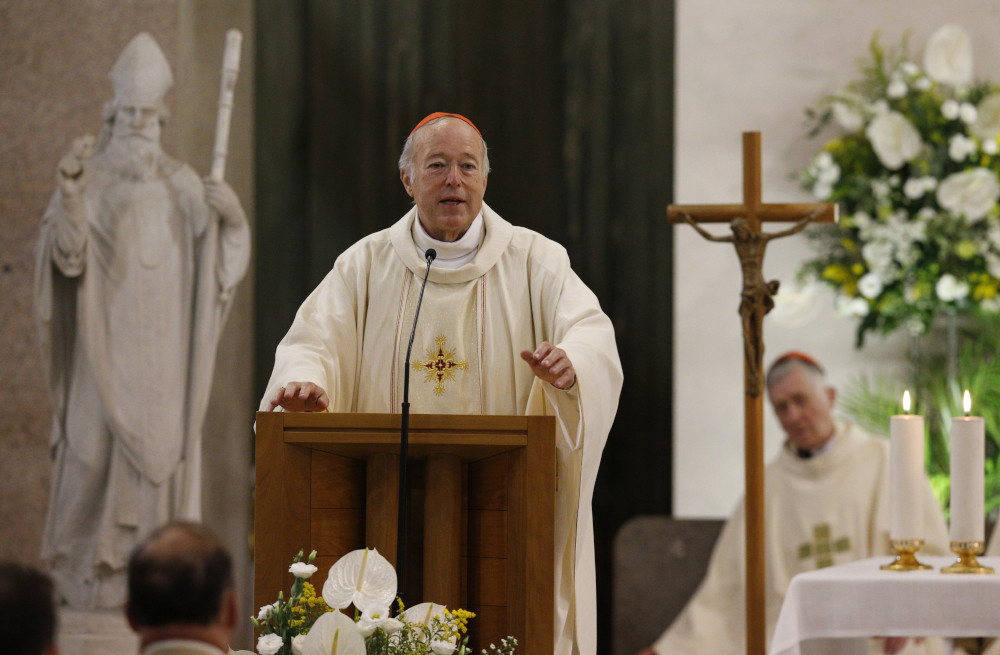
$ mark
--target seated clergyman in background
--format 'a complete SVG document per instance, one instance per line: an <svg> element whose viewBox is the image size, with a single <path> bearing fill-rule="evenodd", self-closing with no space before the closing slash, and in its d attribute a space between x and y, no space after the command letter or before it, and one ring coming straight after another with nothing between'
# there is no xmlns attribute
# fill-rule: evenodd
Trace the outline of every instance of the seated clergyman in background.
<svg viewBox="0 0 1000 655"><path fill-rule="evenodd" d="M55 641L56 623L55 602L53 584L49 577L38 571L17 563L1 562L0 567L0 632L3 636L0 651L6 655L55 655L59 652Z"/></svg>
<svg viewBox="0 0 1000 655"><path fill-rule="evenodd" d="M209 532L195 523L174 522L156 530L132 552L128 564L128 599L126 603L126 615L130 625L139 636L141 652L146 655L209 655L228 652L231 637L239 619L236 596L232 580L231 558L223 545Z"/></svg>
<svg viewBox="0 0 1000 655"><path fill-rule="evenodd" d="M889 539L889 440L871 437L853 425L833 419L836 390L826 384L822 367L810 356L793 351L778 358L766 374L768 396L787 438L781 453L767 466L765 478L766 634L770 642L790 579L798 573L885 554L887 563L892 560ZM722 532L713 551L706 576L682 613L645 655L696 655L704 653L745 654L745 509L742 499ZM948 554L948 532L929 483L925 485L925 554ZM875 653L934 652L941 642L928 640L917 644L905 638L872 639L870 648Z"/></svg>
<svg viewBox="0 0 1000 655"><path fill-rule="evenodd" d="M413 343L413 377L409 396L413 413L556 416L558 477L555 536L555 652L561 654L596 652L596 588L591 500L603 448L617 408L623 378L612 325L593 294L571 268L565 248L537 233L509 223L483 203L489 169L485 140L470 120L455 114L434 113L422 120L407 137L399 162L400 180L416 206L390 227L360 240L339 256L331 272L302 304L288 333L277 347L274 369L260 408L264 410L399 413L407 345L429 250L436 250Z"/></svg>

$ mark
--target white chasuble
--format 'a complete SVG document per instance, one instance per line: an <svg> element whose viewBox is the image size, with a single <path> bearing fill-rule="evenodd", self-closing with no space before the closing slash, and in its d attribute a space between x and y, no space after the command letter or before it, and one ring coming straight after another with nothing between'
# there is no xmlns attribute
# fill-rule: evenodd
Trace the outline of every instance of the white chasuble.
<svg viewBox="0 0 1000 655"><path fill-rule="evenodd" d="M555 650L559 655L596 654L596 588L591 501L601 456L617 407L623 375L611 324L595 297L572 270L564 248L534 232L511 224L483 205L484 237L473 260L454 269L431 268L411 357L410 380L410 413L452 413L502 415L555 415L558 477L555 537ZM279 388L293 381L312 381L328 391L331 412L400 413L404 363L416 300L427 267L411 236L416 214L415 207L393 226L362 239L340 255L330 273L302 304L290 329L276 349L275 366L260 406L265 411ZM577 374L577 382L569 392L539 381L519 355L522 350L534 350L543 340L565 350Z"/></svg>
<svg viewBox="0 0 1000 655"><path fill-rule="evenodd" d="M765 501L766 635L769 644L791 578L798 573L881 555L891 562L889 539L889 440L870 437L853 426L838 422L830 450L808 459L797 458L787 447L767 466L765 476ZM734 655L745 653L745 512L742 498L733 515L726 523L713 550L706 576L680 615L653 646L658 655L683 655L698 653L723 653ZM923 503L926 531L924 554L945 555L949 536L929 483L925 483ZM941 641L929 639L908 653L936 653ZM871 646L881 653L881 643L874 639Z"/></svg>

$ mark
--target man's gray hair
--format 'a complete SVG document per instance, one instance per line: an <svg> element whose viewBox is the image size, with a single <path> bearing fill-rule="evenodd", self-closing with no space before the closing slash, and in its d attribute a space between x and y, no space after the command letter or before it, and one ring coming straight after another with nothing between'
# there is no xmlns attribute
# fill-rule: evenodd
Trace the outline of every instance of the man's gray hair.
<svg viewBox="0 0 1000 655"><path fill-rule="evenodd" d="M420 130L427 126L449 117L450 116L442 116L429 121L419 129L411 133L405 140L402 152L399 159L398 166L400 171L405 171L408 176L412 179L415 174L414 164L413 160L414 140ZM483 177L487 176L490 171L487 143L481 138L483 153Z"/></svg>
<svg viewBox="0 0 1000 655"><path fill-rule="evenodd" d="M765 386L769 389L780 381L796 368L800 368L810 374L820 386L825 382L825 372L821 365L814 359L802 353L793 352L783 355L773 362L766 373Z"/></svg>

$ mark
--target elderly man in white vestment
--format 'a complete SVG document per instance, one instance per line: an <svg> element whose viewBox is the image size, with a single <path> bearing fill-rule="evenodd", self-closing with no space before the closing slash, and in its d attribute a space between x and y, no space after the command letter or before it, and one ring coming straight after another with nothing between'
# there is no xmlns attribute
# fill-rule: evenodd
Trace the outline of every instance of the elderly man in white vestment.
<svg viewBox="0 0 1000 655"><path fill-rule="evenodd" d="M190 167L167 156L160 147L161 128L167 114L162 98L173 82L165 56L151 36L144 33L131 40L108 75L116 95L105 107L103 131L94 151L92 139L81 138L58 165L58 186L44 215L36 253L36 316L53 408L51 441L55 461L42 556L50 561L59 596L73 609L121 607L125 599L125 564L131 549L157 526L172 518L200 519L201 435L218 341L234 288L247 271L251 233L236 194L224 182L202 181Z"/></svg>
<svg viewBox="0 0 1000 655"><path fill-rule="evenodd" d="M432 247L438 253L430 272L414 343L415 358L432 360L440 355L454 364L436 373L415 378L409 395L414 412L514 415L554 415L557 420L556 576L555 639L557 654L596 653L595 573L591 500L602 451L617 408L623 378L612 325L593 294L574 273L564 248L532 231L508 223L483 203L489 169L485 141L470 120L457 114L434 113L422 120L407 138L399 163L401 181L416 206L389 228L366 237L342 253L323 282L304 302L277 350L274 370L261 404L261 410L361 412L400 412L405 352L425 266L425 252Z"/></svg>
<svg viewBox="0 0 1000 655"><path fill-rule="evenodd" d="M889 440L873 438L852 425L834 419L835 388L826 385L822 368L812 357L800 352L790 352L776 359L765 376L769 399L787 437L780 455L765 469L766 635L770 641L791 578L798 573L880 555L891 561L889 538ZM713 551L706 576L683 611L651 648L642 651L642 655L699 655L705 653L745 654L745 517L742 499L722 532ZM936 499L928 482L924 492L925 554L948 554L948 533ZM896 637L869 641L872 653L909 653L938 652L942 645L938 640L912 640Z"/></svg>

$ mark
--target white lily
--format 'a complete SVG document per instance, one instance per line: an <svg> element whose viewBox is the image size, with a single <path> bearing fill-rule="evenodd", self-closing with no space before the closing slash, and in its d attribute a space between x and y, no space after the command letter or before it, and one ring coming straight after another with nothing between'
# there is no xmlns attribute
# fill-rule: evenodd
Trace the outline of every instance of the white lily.
<svg viewBox="0 0 1000 655"><path fill-rule="evenodd" d="M977 222L983 219L996 204L1000 194L1000 184L995 173L988 169L978 167L950 175L939 183L936 195L939 205L953 214L963 216L970 222Z"/></svg>

